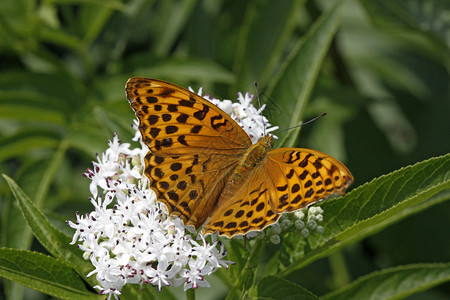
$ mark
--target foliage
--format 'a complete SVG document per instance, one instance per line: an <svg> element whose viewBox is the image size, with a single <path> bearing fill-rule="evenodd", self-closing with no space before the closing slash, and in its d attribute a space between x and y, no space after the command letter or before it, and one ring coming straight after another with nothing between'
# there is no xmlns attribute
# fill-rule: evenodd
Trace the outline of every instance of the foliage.
<svg viewBox="0 0 450 300"><path fill-rule="evenodd" d="M450 162L448 74L450 63L447 16L450 9L444 1L319 0L247 1L141 0L119 1L4 0L0 2L0 167L5 179L1 184L1 222L0 275L5 278L3 292L8 299L24 298L23 285L49 295L66 299L99 298L91 288L96 281L85 277L90 270L89 262L82 259L80 250L68 245L71 233L63 221L90 210L88 181L81 176L96 153L103 152L114 131L131 141L133 113L124 94L124 84L129 77L138 76L164 79L182 86L203 87L206 92L217 97L232 99L237 91L254 91L253 81L257 81L271 123L285 129L327 111L327 117L308 126L280 133L279 145L313 148L330 154L345 162L355 177L354 189L345 196L324 202L324 234L306 238L288 233L277 246L254 240L245 246L241 240L226 241L230 259L238 263L216 276L211 289L198 289L198 298L259 298L314 299L321 295L326 299L401 298L420 292L426 297L445 298L449 296L450 267L447 260L450 238L445 232L449 226ZM165 289L160 293L149 285L141 289L129 287L121 298L180 298L179 289Z"/></svg>

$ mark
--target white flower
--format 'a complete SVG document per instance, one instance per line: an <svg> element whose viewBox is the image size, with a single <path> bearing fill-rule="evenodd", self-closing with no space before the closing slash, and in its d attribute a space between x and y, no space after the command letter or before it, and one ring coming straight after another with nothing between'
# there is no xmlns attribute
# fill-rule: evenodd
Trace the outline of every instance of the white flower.
<svg viewBox="0 0 450 300"><path fill-rule="evenodd" d="M254 100L254 95L246 92L244 96L242 93L238 93L238 99L239 103L234 103L231 117L240 124L243 129L247 132L253 143L256 143L259 138L279 128L278 126L271 127L271 125L266 118L262 115L262 111L265 109L265 105L262 105L258 110L250 103ZM276 136L272 135L274 138L278 138Z"/></svg>
<svg viewBox="0 0 450 300"><path fill-rule="evenodd" d="M209 274L212 270L212 267L206 267L199 261L194 261L189 263L189 270L186 270L184 275L182 276L187 279L186 280L184 285L184 289L185 291L190 288L195 289L199 287L208 287L210 286L208 282L204 279L204 276Z"/></svg>

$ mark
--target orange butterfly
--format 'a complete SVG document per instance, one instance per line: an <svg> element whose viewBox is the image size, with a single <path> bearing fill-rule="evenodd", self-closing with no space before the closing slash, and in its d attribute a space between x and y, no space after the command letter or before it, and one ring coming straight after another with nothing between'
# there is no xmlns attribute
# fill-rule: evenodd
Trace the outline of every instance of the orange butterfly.
<svg viewBox="0 0 450 300"><path fill-rule="evenodd" d="M150 148L145 158L145 173L150 180L150 186L156 192L158 200L166 205L171 215L179 216L186 225L192 225L197 229L203 225L202 234L217 233L229 237L255 230L260 230L277 221L283 212L292 212L325 198L334 193L343 194L348 186L353 182L353 176L343 164L331 156L314 150L298 148L282 148L271 150L273 144L271 135L262 136L254 146L245 131L229 116L218 107L189 90L161 80L142 78L130 78L126 85L127 97L140 122L139 127L143 142Z"/></svg>

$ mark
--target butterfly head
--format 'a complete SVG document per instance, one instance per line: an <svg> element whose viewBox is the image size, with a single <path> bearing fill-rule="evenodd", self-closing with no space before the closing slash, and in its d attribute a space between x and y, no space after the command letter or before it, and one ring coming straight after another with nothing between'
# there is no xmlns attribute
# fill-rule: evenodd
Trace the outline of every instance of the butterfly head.
<svg viewBox="0 0 450 300"><path fill-rule="evenodd" d="M269 134L268 134L264 136L259 138L257 143L262 146L268 151L271 149L272 149L274 143L273 142L273 137Z"/></svg>

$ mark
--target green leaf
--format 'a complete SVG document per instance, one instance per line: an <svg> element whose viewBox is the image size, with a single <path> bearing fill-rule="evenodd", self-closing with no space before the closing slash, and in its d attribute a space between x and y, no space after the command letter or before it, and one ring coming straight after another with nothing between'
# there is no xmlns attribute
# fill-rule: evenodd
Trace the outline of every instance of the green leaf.
<svg viewBox="0 0 450 300"><path fill-rule="evenodd" d="M177 38L186 26L186 24L189 20L188 18L191 14L198 0L188 0L180 2L165 1L161 10L159 11L163 14L157 16L161 20L156 24L160 26L160 30L157 34L157 38L155 41L155 46L154 51L157 56L167 56L170 50L173 46Z"/></svg>
<svg viewBox="0 0 450 300"><path fill-rule="evenodd" d="M124 4L120 1L112 0L108 1L96 0L49 0L48 3L52 3L60 5L67 5L78 4L80 5L85 4L89 4L98 6L108 8L119 10L123 10L125 9Z"/></svg>
<svg viewBox="0 0 450 300"><path fill-rule="evenodd" d="M321 298L325 300L336 300L343 299L347 300L354 299L371 299L375 300L380 299L399 299L407 297L407 296L432 287L442 283L450 281L450 263L445 264L422 264L403 266L387 269L369 274L358 279L341 289L328 294Z"/></svg>
<svg viewBox="0 0 450 300"><path fill-rule="evenodd" d="M342 246L366 237L394 223L411 214L421 211L434 204L450 199L450 154L430 159L401 169L375 179L371 182L359 187L344 197L329 200L320 205L324 211L324 220L322 224L325 230L322 235L314 235L308 238L306 248L305 241L296 233L286 239L286 252L292 261L285 262L286 268L282 273L285 275L319 258L323 257Z"/></svg>
<svg viewBox="0 0 450 300"><path fill-rule="evenodd" d="M57 146L58 142L58 138L53 132L42 130L30 130L28 131L19 133L13 136L6 138L0 140L0 161L11 158L30 153L30 151L37 149L49 148L53 148Z"/></svg>
<svg viewBox="0 0 450 300"><path fill-rule="evenodd" d="M25 122L40 122L42 125L46 123L57 125L62 127L65 123L64 115L62 113L43 107L33 107L30 105L24 105L19 103L19 104L10 105L8 104L3 104L0 113L0 117L3 119L8 119L16 121Z"/></svg>
<svg viewBox="0 0 450 300"><path fill-rule="evenodd" d="M226 83L230 83L234 81L234 75L225 68L211 61L191 58L189 59L180 59L158 60L158 64L152 63L148 63L154 61L147 55L135 57L132 61L129 62L129 66L135 76L147 76L151 73L153 78L169 78L169 79L177 82L180 86L182 81L186 82L195 80L203 83L213 82Z"/></svg>
<svg viewBox="0 0 450 300"><path fill-rule="evenodd" d="M233 67L234 71L238 74L237 87L234 87L233 91L249 91L254 89L253 83L256 79L260 86L265 86L270 81L275 69L280 62L280 58L283 54L288 45L289 37L291 37L298 21L298 13L305 1L290 0L286 1L250 2L249 1L240 31Z"/></svg>
<svg viewBox="0 0 450 300"><path fill-rule="evenodd" d="M105 27L109 19L111 18L114 11L113 8L97 5L84 5L80 7L80 20L79 24L81 25L79 29L84 35L82 39L82 45L86 47L86 48L90 47L95 40Z"/></svg>
<svg viewBox="0 0 450 300"><path fill-rule="evenodd" d="M108 138L111 139L112 135L108 135L97 126L93 126L88 123L73 123L70 128L66 139L70 146L77 149L82 151L91 157L96 153L100 153L106 149L107 143Z"/></svg>
<svg viewBox="0 0 450 300"><path fill-rule="evenodd" d="M415 149L417 141L417 135L412 125L406 118L403 112L395 102L387 101L379 101L372 103L368 106L368 110L375 124L377 124L380 129L385 135L391 144L392 148L402 155L409 153ZM391 129L396 128L396 131Z"/></svg>
<svg viewBox="0 0 450 300"><path fill-rule="evenodd" d="M70 245L71 239L63 233L50 224L45 216L28 197L23 191L11 178L6 175L3 175L4 179L6 180L18 203L24 218L34 235L45 248L53 255L77 271L80 275L85 277L93 268L90 263L82 258L82 251L73 245ZM86 279L93 285L96 284L95 278L91 278Z"/></svg>
<svg viewBox="0 0 450 300"><path fill-rule="evenodd" d="M0 248L0 276L21 284L27 287L40 291L49 295L63 299L104 299L104 296L97 295L87 290L84 283L74 271L66 265L54 258L35 252L4 248Z"/></svg>
<svg viewBox="0 0 450 300"><path fill-rule="evenodd" d="M416 3L413 1L408 1L396 0L392 1L370 0L360 0L367 13L367 15L374 24L387 30L399 30L399 28L406 28L421 33L425 33L430 35L430 41L440 39L439 43L446 48L445 45L448 33L448 26L445 25L447 18L446 12L448 12L449 5L445 1L435 0L422 1L422 3Z"/></svg>
<svg viewBox="0 0 450 300"><path fill-rule="evenodd" d="M245 249L246 253L241 252L243 251L238 251L234 248L235 255L239 255L239 253L243 253L242 258L244 259L237 259L237 266L236 266L238 270L234 270L231 277L234 282L232 287L227 295L226 300L233 299L239 296L239 291L244 294L254 284L256 268L261 259L262 253L264 249L263 245L262 240L256 240L254 244L252 245L250 250ZM239 247L237 243L231 243L232 246ZM229 255L233 260L236 256ZM241 246L242 249L242 243Z"/></svg>
<svg viewBox="0 0 450 300"><path fill-rule="evenodd" d="M295 300L299 299L303 300L316 299L320 299L304 288L290 281L280 278L274 276L270 276L261 280L258 285L258 299L290 299Z"/></svg>
<svg viewBox="0 0 450 300"><path fill-rule="evenodd" d="M284 64L281 71L269 87L267 92L277 103L271 103L267 106L276 106L281 108L278 114L279 115L275 123L284 129L300 124L308 100L315 83L318 74L332 39L339 25L340 17L344 1L339 0L334 3L313 25L306 35L297 44ZM288 134L281 138L278 144L285 146L294 146L301 127L294 130L288 131ZM290 119L285 116L288 112L292 112Z"/></svg>
<svg viewBox="0 0 450 300"><path fill-rule="evenodd" d="M74 50L77 50L80 46L80 40L75 36L73 36L62 31L61 30L47 27L42 27L39 33L39 36L41 40L46 42L53 43L60 46L70 48Z"/></svg>
<svg viewBox="0 0 450 300"><path fill-rule="evenodd" d="M242 242L234 239L232 239L226 242L228 243L226 246L227 249L230 249L228 256L227 254L227 259L231 261L235 262L235 265L231 268L229 270L234 278L238 278L243 270L244 267L250 254L248 247L243 247Z"/></svg>
<svg viewBox="0 0 450 300"><path fill-rule="evenodd" d="M79 82L65 75L59 74L46 74L30 72L13 72L11 71L0 74L0 88L3 95L3 91L8 91L8 95L16 95L22 97L24 93L28 92L31 95L25 99L37 102L45 102L40 99L47 97L47 102L51 104L52 107L58 107L63 110L70 112L73 110L78 108L81 104L86 102L85 97L86 87Z"/></svg>

